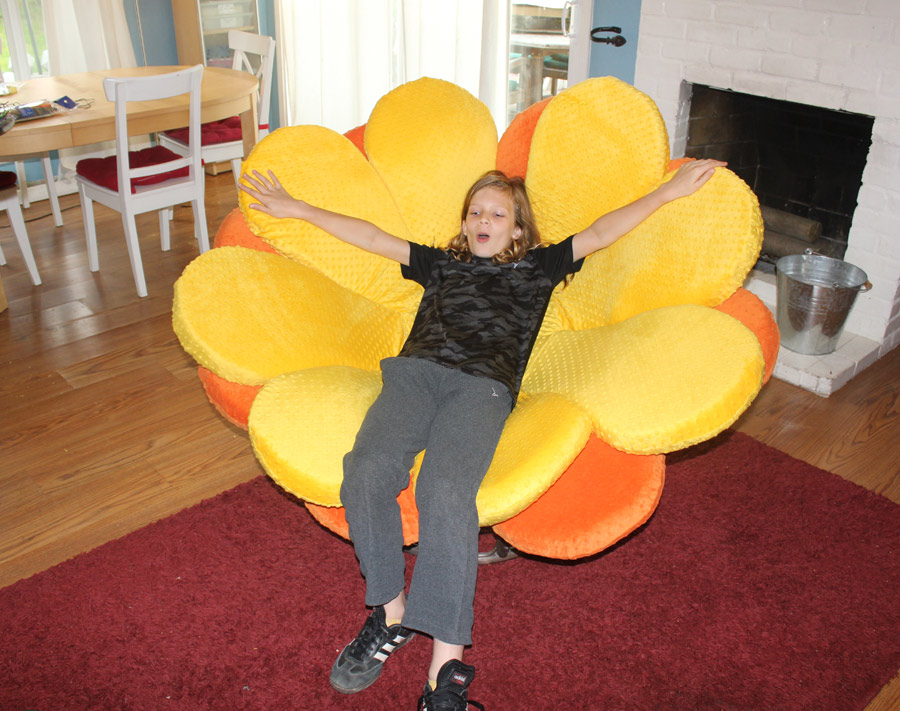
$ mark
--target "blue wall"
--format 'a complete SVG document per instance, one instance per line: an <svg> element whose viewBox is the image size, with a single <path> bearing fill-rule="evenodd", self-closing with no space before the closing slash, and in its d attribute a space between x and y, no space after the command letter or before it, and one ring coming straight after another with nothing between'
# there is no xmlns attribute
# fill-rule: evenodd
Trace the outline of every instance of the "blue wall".
<svg viewBox="0 0 900 711"><path fill-rule="evenodd" d="M626 44L620 47L591 41L590 72L591 77L604 76L614 76L630 84L634 82L638 35L640 20L641 0L594 0L592 27L613 26L620 27L622 36L626 38ZM598 33L602 36L612 36L612 33Z"/></svg>
<svg viewBox="0 0 900 711"><path fill-rule="evenodd" d="M128 23L135 55L139 66L154 66L178 65L173 16L171 4L157 0L123 0L124 9ZM141 39L141 31L143 35L143 45Z"/></svg>

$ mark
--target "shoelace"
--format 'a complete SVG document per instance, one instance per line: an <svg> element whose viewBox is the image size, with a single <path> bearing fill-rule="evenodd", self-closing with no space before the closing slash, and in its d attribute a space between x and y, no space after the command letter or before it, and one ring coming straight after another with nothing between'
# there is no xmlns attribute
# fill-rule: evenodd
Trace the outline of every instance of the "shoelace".
<svg viewBox="0 0 900 711"><path fill-rule="evenodd" d="M349 656L357 659L361 659L373 653L384 642L380 638L380 631L374 616L370 616L366 621L360 633L351 643L348 650Z"/></svg>
<svg viewBox="0 0 900 711"><path fill-rule="evenodd" d="M427 700L425 695L421 696L418 703L418 711L467 711L471 706L484 711L484 706L479 702L472 700L467 700L463 697L448 690L442 690L429 693Z"/></svg>

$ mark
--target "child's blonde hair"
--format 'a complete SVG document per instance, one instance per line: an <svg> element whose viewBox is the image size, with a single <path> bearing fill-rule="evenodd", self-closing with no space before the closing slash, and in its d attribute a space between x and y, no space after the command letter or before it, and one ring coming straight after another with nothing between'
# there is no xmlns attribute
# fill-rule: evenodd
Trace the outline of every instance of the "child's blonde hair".
<svg viewBox="0 0 900 711"><path fill-rule="evenodd" d="M506 193L513 202L515 226L521 231L518 239L513 240L510 247L492 257L495 264L504 264L521 260L529 250L541 245L541 240L524 182L520 177L507 177L502 171L495 170L486 173L471 186L467 194L462 208L460 226L465 222L474 195L483 188L494 188ZM466 237L461 228L459 233L451 240L448 246L458 260L468 263L472 257Z"/></svg>

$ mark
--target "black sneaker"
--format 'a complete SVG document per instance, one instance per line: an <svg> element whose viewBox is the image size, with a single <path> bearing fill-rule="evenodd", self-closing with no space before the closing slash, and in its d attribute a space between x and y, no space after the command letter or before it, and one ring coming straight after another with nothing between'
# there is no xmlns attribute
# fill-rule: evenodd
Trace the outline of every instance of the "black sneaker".
<svg viewBox="0 0 900 711"><path fill-rule="evenodd" d="M375 608L354 640L343 649L333 665L330 677L330 682L333 688L341 693L350 694L361 691L375 682L381 673L384 663L391 653L400 648L415 636L414 632L398 624L386 626L384 608L380 606Z"/></svg>
<svg viewBox="0 0 900 711"><path fill-rule="evenodd" d="M430 684L426 683L424 692L418 703L418 711L466 711L471 706L484 711L484 705L467 699L467 690L469 685L474 677L475 668L457 660L450 660L441 667L438 675L436 688L432 691Z"/></svg>

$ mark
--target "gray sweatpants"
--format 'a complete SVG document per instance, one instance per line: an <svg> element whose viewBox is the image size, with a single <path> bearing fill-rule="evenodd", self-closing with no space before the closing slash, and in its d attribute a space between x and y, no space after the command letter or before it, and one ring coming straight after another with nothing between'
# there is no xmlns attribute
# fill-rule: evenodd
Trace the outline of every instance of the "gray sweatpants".
<svg viewBox="0 0 900 711"><path fill-rule="evenodd" d="M513 402L507 388L497 381L414 358L390 358L382 361L383 390L367 413L351 452L345 456L341 495L360 568L366 580L366 605L384 605L402 592L405 586L402 528L397 496L408 484L410 470L417 452L426 451L416 486L420 539L403 625L451 644L471 644L479 530L476 495L488 468Z"/></svg>

